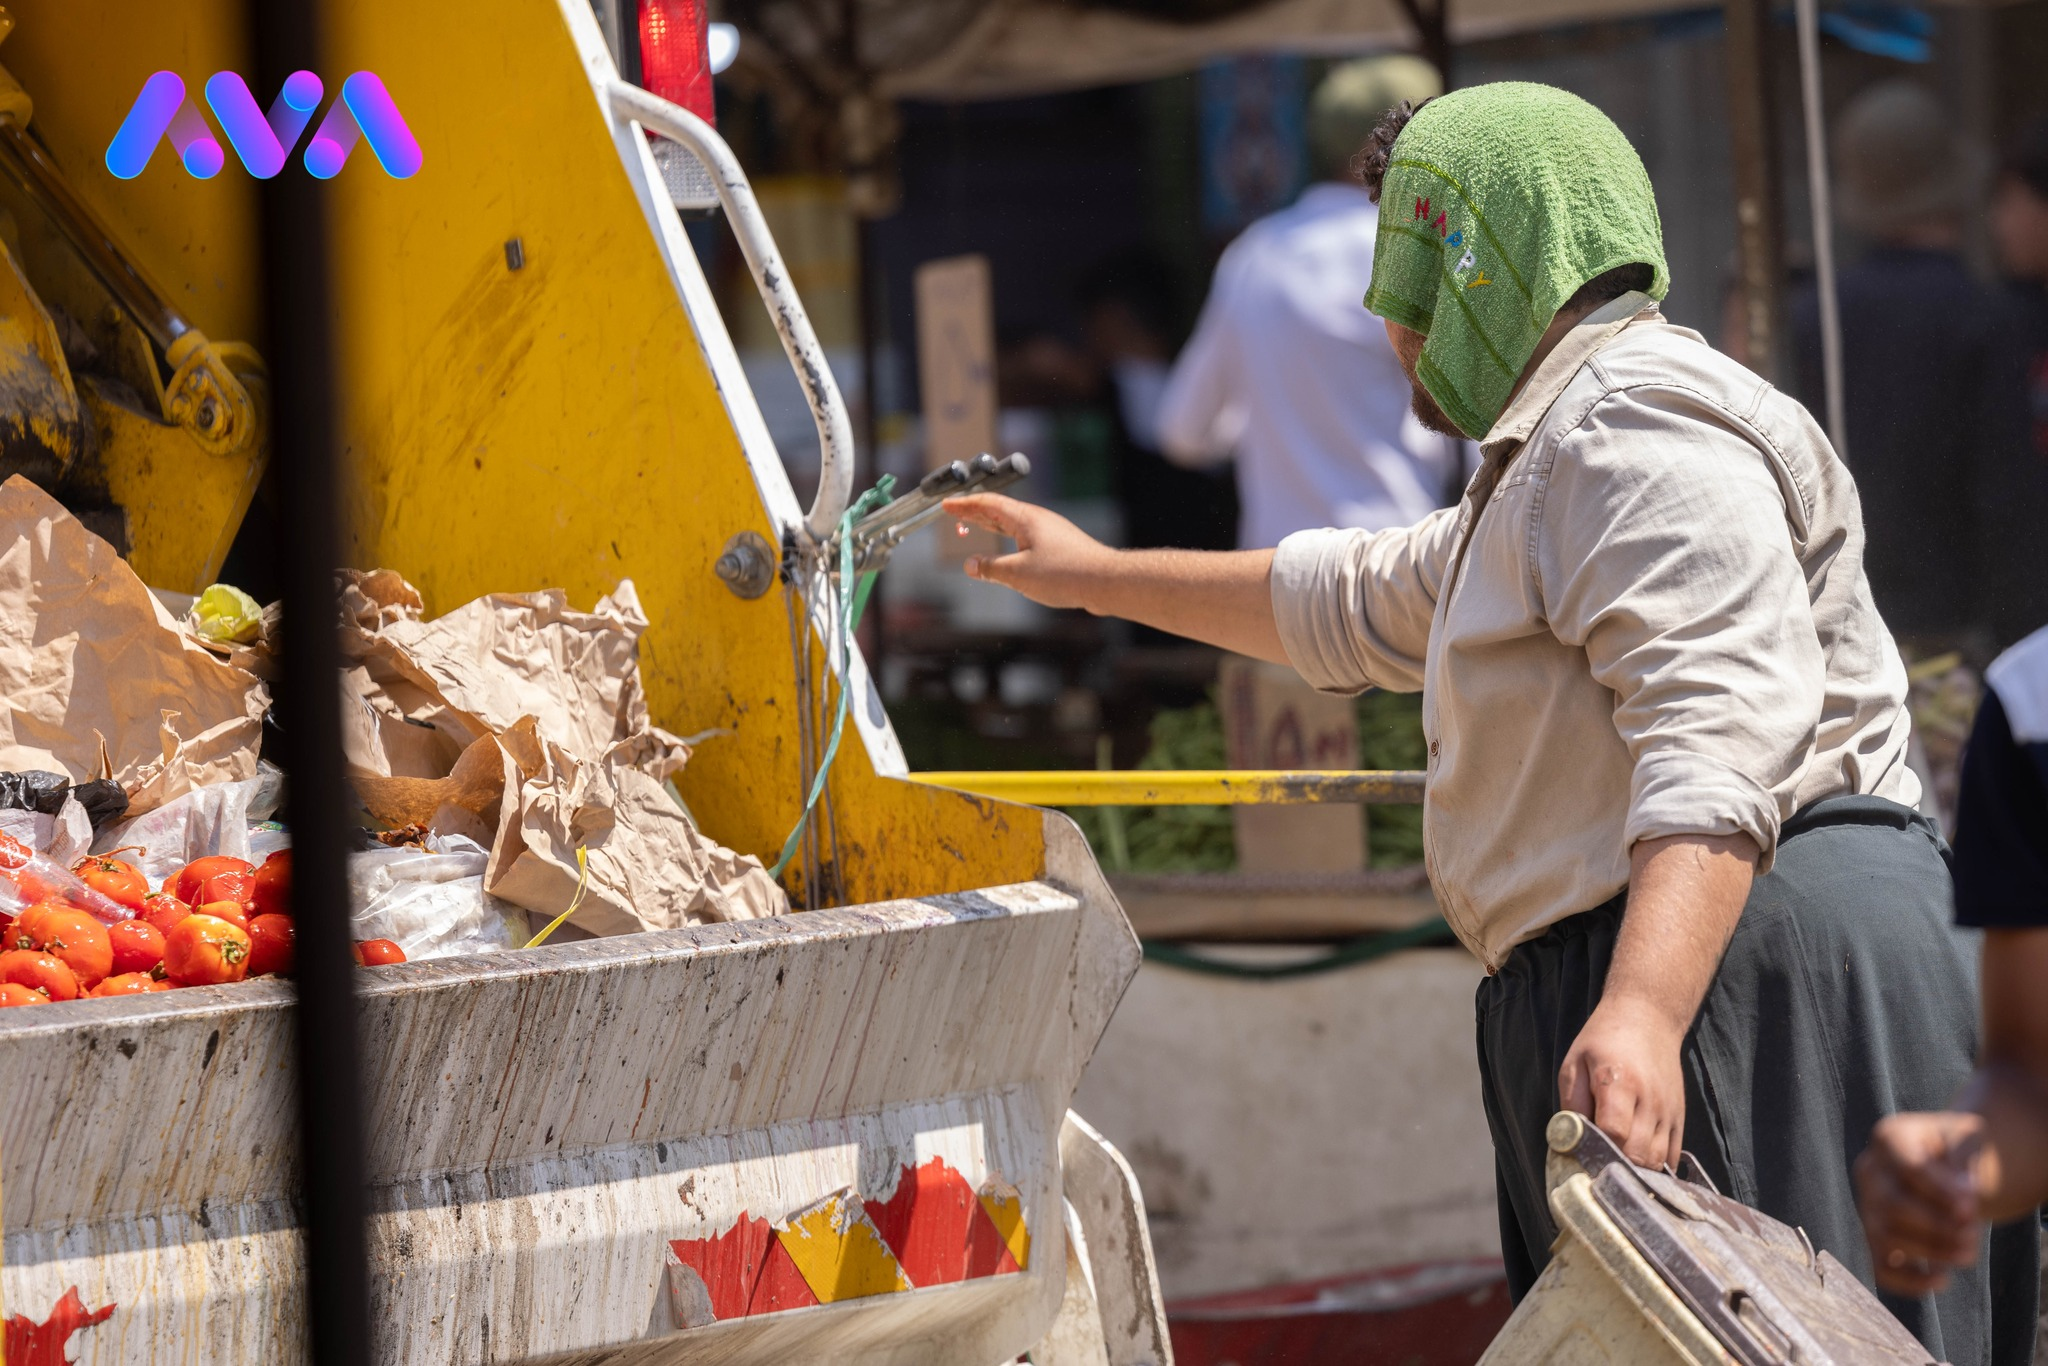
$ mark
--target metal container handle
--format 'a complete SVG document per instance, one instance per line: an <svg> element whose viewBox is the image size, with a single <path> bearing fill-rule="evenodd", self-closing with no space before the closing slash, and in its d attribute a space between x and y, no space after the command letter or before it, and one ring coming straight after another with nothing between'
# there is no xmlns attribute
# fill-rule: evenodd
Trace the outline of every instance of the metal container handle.
<svg viewBox="0 0 2048 1366"><path fill-rule="evenodd" d="M843 398L747 178L731 149L713 128L687 110L628 82L612 81L607 90L613 117L629 120L682 145L704 164L814 417L820 438L821 462L819 489L803 523L813 540L823 542L837 530L838 521L851 500L854 475L854 447L850 420Z"/></svg>

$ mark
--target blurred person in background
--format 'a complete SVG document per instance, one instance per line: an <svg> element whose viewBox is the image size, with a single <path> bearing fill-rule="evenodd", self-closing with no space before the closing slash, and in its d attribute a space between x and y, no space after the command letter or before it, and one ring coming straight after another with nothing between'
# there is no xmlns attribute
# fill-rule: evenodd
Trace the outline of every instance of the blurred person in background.
<svg viewBox="0 0 2048 1366"><path fill-rule="evenodd" d="M2048 621L2048 539L2040 531L2048 522L2048 116L2041 116L2027 126L2004 161L1993 201L1991 224L1998 265L2007 282L2005 319L2011 363L2017 370L2023 405L2020 456L2008 502L2007 553L2015 558L2007 574L1995 625L2002 643L2016 636L2025 625Z"/></svg>
<svg viewBox="0 0 2048 1366"><path fill-rule="evenodd" d="M1839 220L1869 241L1869 249L1838 275L1846 419L1844 457L1857 479L1868 536L1865 563L1875 600L1887 624L1912 658L1958 648L1980 666L1993 651L2001 590L2011 576L2002 524L2000 474L2016 456L2020 405L1993 295L1972 278L1961 256L1966 220L1980 208L1990 171L1990 155L1964 137L1953 114L1916 83L1892 79L1860 92L1839 115L1834 132ZM1813 411L1824 412L1818 296L1811 285L1796 294L1791 308L1799 393Z"/></svg>
<svg viewBox="0 0 2048 1366"><path fill-rule="evenodd" d="M1417 104L1441 92L1439 76L1427 62L1406 55L1364 59L1335 67L1312 94L1307 121L1316 182L1289 208L1252 224L1223 254L1195 333L1175 363L1158 411L1158 438L1168 459L1201 468L1235 459L1242 512L1237 543L1246 548L1268 548L1300 529L1405 527L1456 499L1463 486L1463 443L1426 430L1409 410L1407 381L1381 326L1359 306L1371 278L1379 212L1349 164L1380 118L1402 100Z"/></svg>
<svg viewBox="0 0 2048 1366"><path fill-rule="evenodd" d="M2048 995L2041 988L2048 975L2048 628L2002 654L1987 672L1988 689L1972 734L1965 763L1954 867L1957 921L1984 930L1981 958L1983 1022L1979 1067L1948 1112L1895 1113L1877 1124L1856 1169L1863 1221L1880 1285L1896 1294L1918 1296L1943 1290L1955 1268L1976 1262L1985 1223L2029 1218L2048 1197Z"/></svg>

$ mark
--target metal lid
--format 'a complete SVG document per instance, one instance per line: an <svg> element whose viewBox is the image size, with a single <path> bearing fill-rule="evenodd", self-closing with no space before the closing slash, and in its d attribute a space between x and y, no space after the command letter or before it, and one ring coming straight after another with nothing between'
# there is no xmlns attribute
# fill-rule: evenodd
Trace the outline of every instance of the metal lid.
<svg viewBox="0 0 2048 1366"><path fill-rule="evenodd" d="M1684 1179L1631 1165L1607 1136L1575 1114L1553 1119L1550 1137L1554 1151L1573 1157L1589 1175L1594 1197L1638 1251L1735 1359L1747 1366L1870 1366L1875 1363L1935 1366L1929 1353L1855 1276L1831 1254L1815 1249L1805 1233L1719 1194L1690 1153L1680 1159Z"/></svg>

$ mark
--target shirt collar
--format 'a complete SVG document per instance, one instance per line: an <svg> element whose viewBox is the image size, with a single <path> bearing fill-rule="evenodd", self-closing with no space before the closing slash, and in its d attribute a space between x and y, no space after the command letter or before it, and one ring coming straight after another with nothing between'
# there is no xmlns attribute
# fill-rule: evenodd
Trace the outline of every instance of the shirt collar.
<svg viewBox="0 0 2048 1366"><path fill-rule="evenodd" d="M1642 291L1631 291L1599 307L1570 329L1546 357L1480 443L1482 455L1492 460L1526 441L1547 412L1582 367L1623 329L1637 321L1658 316L1658 304Z"/></svg>

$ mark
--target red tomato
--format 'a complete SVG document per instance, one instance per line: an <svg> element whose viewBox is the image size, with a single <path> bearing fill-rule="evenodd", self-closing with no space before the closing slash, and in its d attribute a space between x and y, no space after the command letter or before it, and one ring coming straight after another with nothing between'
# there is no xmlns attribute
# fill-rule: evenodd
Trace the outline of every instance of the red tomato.
<svg viewBox="0 0 2048 1366"><path fill-rule="evenodd" d="M230 901L240 904L246 911L254 902L254 872L231 870L207 878L199 886L193 905Z"/></svg>
<svg viewBox="0 0 2048 1366"><path fill-rule="evenodd" d="M366 941L355 941L354 955L358 964L365 966L377 966L403 963L407 961L405 954L396 943L387 939L375 939Z"/></svg>
<svg viewBox="0 0 2048 1366"><path fill-rule="evenodd" d="M29 987L13 982L0 983L0 1008L48 1003L49 998L41 992Z"/></svg>
<svg viewBox="0 0 2048 1366"><path fill-rule="evenodd" d="M291 974L295 965L295 927L290 917L282 914L257 914L251 921L249 931L252 945L249 968L250 975Z"/></svg>
<svg viewBox="0 0 2048 1366"><path fill-rule="evenodd" d="M246 931L234 924L202 911L182 919L166 938L165 965L169 978L178 985L204 985L241 981L248 971L251 943Z"/></svg>
<svg viewBox="0 0 2048 1366"><path fill-rule="evenodd" d="M208 879L220 873L232 871L252 872L253 868L247 861L229 856L209 856L196 860L179 871L162 889L190 905L196 904L200 885Z"/></svg>
<svg viewBox="0 0 2048 1366"><path fill-rule="evenodd" d="M112 948L112 974L145 973L163 960L165 949L165 936L159 928L145 919L134 919L117 923L107 928Z"/></svg>
<svg viewBox="0 0 2048 1366"><path fill-rule="evenodd" d="M51 1001L68 1001L79 996L79 984L71 969L62 961L50 954L31 950L11 950L0 954L0 982L12 983L40 991Z"/></svg>
<svg viewBox="0 0 2048 1366"><path fill-rule="evenodd" d="M166 935L176 923L192 913L191 906L168 892L159 892L146 898L142 918Z"/></svg>
<svg viewBox="0 0 2048 1366"><path fill-rule="evenodd" d="M291 864L291 852L287 849L272 853L256 871L254 878L254 905L257 914L290 914Z"/></svg>
<svg viewBox="0 0 2048 1366"><path fill-rule="evenodd" d="M169 990L170 983L153 978L148 972L133 972L110 976L86 994L94 998L136 995Z"/></svg>
<svg viewBox="0 0 2048 1366"><path fill-rule="evenodd" d="M53 911L38 920L34 933L40 942L36 946L65 963L71 970L81 988L90 989L106 977L112 969L113 953L109 930L88 912L72 909Z"/></svg>
<svg viewBox="0 0 2048 1366"><path fill-rule="evenodd" d="M109 855L88 855L73 864L72 871L89 888L124 906L140 912L149 893L147 880L141 872L126 862Z"/></svg>
<svg viewBox="0 0 2048 1366"><path fill-rule="evenodd" d="M31 904L17 916L8 932L8 938L0 944L0 950L21 948L38 949L43 945L42 921L49 916L68 912L75 909L62 900L48 899Z"/></svg>
<svg viewBox="0 0 2048 1366"><path fill-rule="evenodd" d="M222 900L202 903L193 908L193 913L210 915L225 920L246 932L250 923L246 907L243 903L233 900Z"/></svg>

